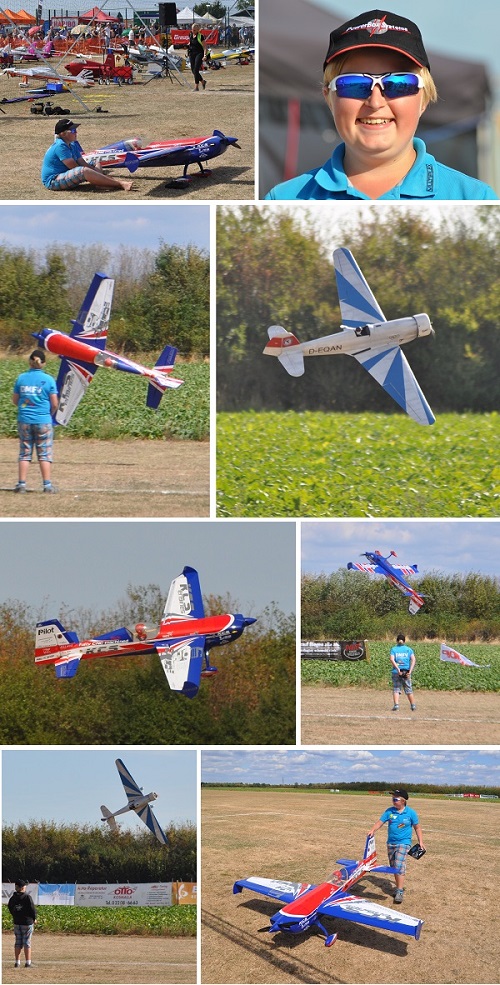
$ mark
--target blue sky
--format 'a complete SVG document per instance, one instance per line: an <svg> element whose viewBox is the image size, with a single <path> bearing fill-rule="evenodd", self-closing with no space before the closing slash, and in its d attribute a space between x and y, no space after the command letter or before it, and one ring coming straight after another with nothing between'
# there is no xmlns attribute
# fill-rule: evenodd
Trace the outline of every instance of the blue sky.
<svg viewBox="0 0 500 985"><path fill-rule="evenodd" d="M209 249L209 206L181 205L155 203L135 205L88 203L35 205L31 203L18 203L14 205L0 204L0 244L27 249L42 250L55 243L70 243L76 245L102 244L112 250L116 250L122 245L135 246L139 249L147 248L156 251L162 241L170 245L186 246L192 244L201 249Z"/></svg>
<svg viewBox="0 0 500 985"><path fill-rule="evenodd" d="M258 521L136 521L76 522L59 520L54 523L0 521L0 552L9 562L0 566L0 600L17 599L43 619L56 615L60 605L76 608L94 607L98 613L112 606L124 596L128 585L158 584L165 589L165 598L171 581L187 563L199 571L203 595L229 595L240 604L245 615L256 615L273 601L287 614L295 610L295 526L294 522ZM38 563L30 563L33 558L43 559L43 574Z"/></svg>
<svg viewBox="0 0 500 985"><path fill-rule="evenodd" d="M115 764L115 758L121 758L138 785L147 793L155 791L159 799L152 805L161 827L167 827L171 823L181 824L185 822L196 823L197 811L196 752L189 750L166 751L130 750L114 749L86 750L4 750L2 754L2 823L11 825L32 820L54 821L59 824L100 824L100 806L104 803L112 812L124 806L127 801ZM123 830L141 831L142 823L131 811L118 819Z"/></svg>
<svg viewBox="0 0 500 985"><path fill-rule="evenodd" d="M314 749L253 751L249 750L218 750L202 751L201 782L261 782L274 784L327 782L331 783L355 781L386 781L390 784L421 783L496 785L500 784L500 751L496 749L474 749L460 750L443 748L426 750L410 749L349 748L328 750Z"/></svg>
<svg viewBox="0 0 500 985"><path fill-rule="evenodd" d="M319 522L302 522L302 572L307 573L328 573L347 566L348 562L361 560L360 555L366 551L380 550L386 557L392 549L397 553L396 563L418 565L419 572L438 571L445 574L475 572L499 577L500 573L500 521L453 521L437 520L355 521L334 520Z"/></svg>

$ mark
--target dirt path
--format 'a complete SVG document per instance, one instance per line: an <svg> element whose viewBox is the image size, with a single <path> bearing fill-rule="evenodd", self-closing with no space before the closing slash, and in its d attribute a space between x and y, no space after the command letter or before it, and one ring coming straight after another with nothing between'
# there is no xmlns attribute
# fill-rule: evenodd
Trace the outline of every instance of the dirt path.
<svg viewBox="0 0 500 985"><path fill-rule="evenodd" d="M96 191L85 185L68 193L51 192L41 184L40 171L43 156L53 140L55 122L58 117L32 115L28 102L2 106L6 113L1 115L2 141L9 151L2 161L2 199L36 199L42 201L98 201L105 197L117 201L160 199L164 201L250 199L254 198L254 65L242 66L230 62L225 70L206 72L207 87L205 92L194 93L192 74L188 72L182 74L184 85L164 79L144 85L78 87L78 92L88 106L88 112L71 93L58 94L56 101L80 126L78 137L86 152L132 136L140 136L144 142L209 135L216 129L238 138L240 149L229 147L224 155L213 160L211 177L194 179L186 189L166 189L166 181L182 175L182 167L141 169L135 173L133 192ZM0 76L0 98L15 98L24 92L19 87L19 78ZM112 173L126 178L129 172L121 169ZM188 171L194 174L199 169L195 166ZM103 112L95 112L99 105Z"/></svg>
<svg viewBox="0 0 500 985"><path fill-rule="evenodd" d="M196 940L192 938L156 938L39 934L35 933L33 940L33 964L31 969L13 969L13 934L2 934L3 966L2 982L6 985L27 981L41 985L61 985L65 983L105 983L110 985L135 985L139 982L143 985L182 985L196 982Z"/></svg>
<svg viewBox="0 0 500 985"><path fill-rule="evenodd" d="M497 982L499 951L497 927L498 829L498 803L441 801L413 798L412 805L419 814L426 837L427 855L420 861L409 860L403 911L425 921L420 940L342 920L324 920L328 929L338 931L338 941L329 949L314 931L301 935L258 933L269 926L269 917L279 909L278 903L247 891L233 896L233 881L253 875L316 882L326 879L338 857L360 858L367 829L387 805L385 797L281 792L204 790L202 798L202 982L206 985L213 983L332 983L485 983ZM358 883L353 892L385 906L392 906L393 885L388 876L371 876ZM380 838L377 846L382 864L386 861L385 839Z"/></svg>
<svg viewBox="0 0 500 985"><path fill-rule="evenodd" d="M401 697L399 713L392 713L392 692L363 688L327 688L319 686L303 686L301 690L301 740L303 744L347 744L352 743L412 745L433 744L495 744L500 742L500 703L498 694L490 693L420 691L416 694L417 711L412 713L406 698Z"/></svg>
<svg viewBox="0 0 500 985"><path fill-rule="evenodd" d="M28 478L28 493L22 496L12 493L16 479L18 447L17 439L1 439L0 444L0 517L179 517L208 516L210 511L209 494L209 465L210 451L208 442L181 441L163 442L142 440L113 442L108 441L65 439L57 443L53 475L58 494L54 496L43 495L38 465L33 461Z"/></svg>

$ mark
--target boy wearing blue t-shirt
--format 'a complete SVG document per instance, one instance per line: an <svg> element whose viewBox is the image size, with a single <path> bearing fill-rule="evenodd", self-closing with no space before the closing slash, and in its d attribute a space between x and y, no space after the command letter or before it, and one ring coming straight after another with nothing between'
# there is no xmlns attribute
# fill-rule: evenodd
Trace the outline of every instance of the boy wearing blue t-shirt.
<svg viewBox="0 0 500 985"><path fill-rule="evenodd" d="M488 185L438 162L427 150L424 142L415 136L420 117L430 103L437 101L437 92L420 32L416 24L406 18L388 11L373 10L361 14L332 31L328 50L323 67L323 94L342 142L324 165L276 186L265 197L272 200L441 200L489 200L499 198Z"/></svg>
<svg viewBox="0 0 500 985"><path fill-rule="evenodd" d="M392 807L384 811L380 818L369 831L369 835L373 835L386 823L388 824L387 841L387 846L389 865L399 870L395 876L396 890L393 901L400 904L403 900L405 875L406 871L406 856L411 845L412 831L414 827L420 846L424 848L422 832L417 813L407 805L409 795L406 789L401 788L392 791Z"/></svg>
<svg viewBox="0 0 500 985"><path fill-rule="evenodd" d="M20 442L18 482L14 491L18 493L25 493L27 475L33 452L35 446L43 481L43 491L49 493L55 492L51 482L51 474L53 439L52 415L56 412L58 405L58 397L56 383L52 376L44 372L45 354L43 350L37 349L31 353L29 360L29 370L18 377L14 385L12 400L18 409L18 430Z"/></svg>
<svg viewBox="0 0 500 985"><path fill-rule="evenodd" d="M404 634L400 633L397 637L397 644L391 649L390 658L393 669L392 671L393 705L392 711L398 711L401 691L403 689L410 703L411 711L416 711L416 705L414 701L414 697L411 676L416 660L414 652L406 643Z"/></svg>

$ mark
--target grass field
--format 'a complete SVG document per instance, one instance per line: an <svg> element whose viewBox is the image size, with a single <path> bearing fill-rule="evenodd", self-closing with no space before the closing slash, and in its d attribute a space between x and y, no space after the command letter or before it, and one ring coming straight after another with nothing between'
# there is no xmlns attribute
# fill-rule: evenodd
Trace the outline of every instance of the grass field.
<svg viewBox="0 0 500 985"><path fill-rule="evenodd" d="M343 920L324 920L327 930L339 932L333 948L325 948L316 931L298 935L259 933L269 926L269 917L280 908L277 902L247 891L235 896L231 891L235 880L253 876L318 883L328 877L339 857L360 858L367 831L389 803L387 797L321 793L306 797L294 792L255 792L236 790L204 790L202 796L202 983L310 983L336 985L347 983L492 983L498 981L498 948L496 890L499 840L497 830L499 802L482 801L430 800L412 796L410 803L418 812L428 853L418 862L409 859L403 911L425 921L420 940ZM353 890L355 894L391 908L394 883L390 876L367 876ZM382 865L386 861L385 838L379 832L377 848Z"/></svg>
<svg viewBox="0 0 500 985"><path fill-rule="evenodd" d="M500 692L500 644L456 644L455 648L476 663L485 665L480 668L466 667L440 661L439 656L440 642L418 642L413 645L417 662L412 676L415 684L420 689L443 691ZM303 684L319 684L337 687L360 687L388 691L391 667L388 655L393 642L385 641L369 641L369 660L345 661L301 660L301 675Z"/></svg>
<svg viewBox="0 0 500 985"><path fill-rule="evenodd" d="M185 362L175 366L174 375L185 382L179 389L166 392L156 413L146 407L147 382L127 373L101 370L97 374L67 427L57 429L58 440L65 437L113 440L126 438L159 439L171 438L201 441L209 439L209 365L205 362ZM8 357L1 360L2 384L0 395L0 437L11 437L17 434L16 410L11 401L12 388L18 375L27 369L26 358ZM147 366L154 365L157 354L143 353L133 358ZM60 360L48 358L47 371L56 377Z"/></svg>
<svg viewBox="0 0 500 985"><path fill-rule="evenodd" d="M500 467L494 450L500 443L500 414L440 414L432 427L419 426L402 414L348 414L288 411L283 413L219 413L217 420L217 470L218 516L231 516L454 517L498 517L500 499Z"/></svg>
<svg viewBox="0 0 500 985"><path fill-rule="evenodd" d="M54 906L48 905L39 906L37 912L38 916L36 929L37 935L41 933L61 933L103 935L112 936L119 935L173 937L196 936L196 906L187 904L168 907L122 907L115 909L107 907ZM12 929L12 919L6 905L2 909L2 930Z"/></svg>

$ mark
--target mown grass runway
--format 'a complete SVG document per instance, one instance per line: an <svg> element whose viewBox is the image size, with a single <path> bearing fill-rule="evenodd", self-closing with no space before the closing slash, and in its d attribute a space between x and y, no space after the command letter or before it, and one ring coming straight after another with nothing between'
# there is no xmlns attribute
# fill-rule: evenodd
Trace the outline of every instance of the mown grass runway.
<svg viewBox="0 0 500 985"><path fill-rule="evenodd" d="M217 420L217 472L218 516L441 517L498 517L500 506L500 466L497 459L500 442L500 414L441 414L432 427L421 427L403 415L296 412L288 411L283 413L265 412L219 413Z"/></svg>

